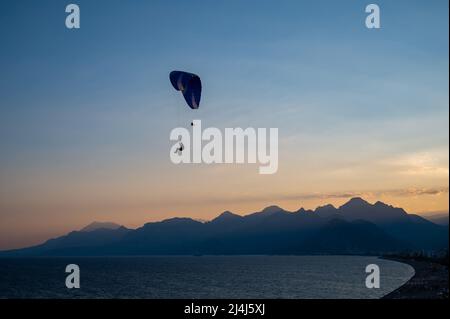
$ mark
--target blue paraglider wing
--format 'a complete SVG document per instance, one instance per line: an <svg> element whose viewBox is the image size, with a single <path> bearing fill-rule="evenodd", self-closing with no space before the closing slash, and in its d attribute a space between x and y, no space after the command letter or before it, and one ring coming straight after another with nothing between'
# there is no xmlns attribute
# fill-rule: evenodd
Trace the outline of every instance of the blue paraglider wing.
<svg viewBox="0 0 450 319"><path fill-rule="evenodd" d="M179 71L172 71L170 74L170 80L172 85L176 90L181 91L187 104L188 104L191 109L198 109L200 105L202 86L200 78L198 75L191 73Z"/></svg>

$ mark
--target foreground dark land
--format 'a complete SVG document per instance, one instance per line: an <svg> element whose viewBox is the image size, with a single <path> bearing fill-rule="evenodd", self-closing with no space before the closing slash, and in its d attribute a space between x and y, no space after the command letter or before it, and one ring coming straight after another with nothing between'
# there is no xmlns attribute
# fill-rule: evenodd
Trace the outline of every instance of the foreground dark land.
<svg viewBox="0 0 450 319"><path fill-rule="evenodd" d="M449 299L449 284L448 255L446 260L441 259L437 260L418 257L390 256L385 256L383 258L408 264L415 269L415 274L406 284L385 296L382 299Z"/></svg>

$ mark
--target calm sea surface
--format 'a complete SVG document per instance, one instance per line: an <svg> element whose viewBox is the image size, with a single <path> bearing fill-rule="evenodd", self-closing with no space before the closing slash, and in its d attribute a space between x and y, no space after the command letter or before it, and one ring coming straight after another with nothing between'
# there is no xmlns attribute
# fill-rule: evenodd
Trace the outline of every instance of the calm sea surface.
<svg viewBox="0 0 450 319"><path fill-rule="evenodd" d="M193 257L178 256L176 257L142 257L46 258L0 259L0 298L195 298L379 298L402 285L414 275L414 269L406 264L369 257L339 256L205 256ZM69 264L76 264L80 267L81 277L81 288L68 290L65 285L65 267ZM381 271L381 289L368 289L365 285L365 267L369 264L377 264Z"/></svg>

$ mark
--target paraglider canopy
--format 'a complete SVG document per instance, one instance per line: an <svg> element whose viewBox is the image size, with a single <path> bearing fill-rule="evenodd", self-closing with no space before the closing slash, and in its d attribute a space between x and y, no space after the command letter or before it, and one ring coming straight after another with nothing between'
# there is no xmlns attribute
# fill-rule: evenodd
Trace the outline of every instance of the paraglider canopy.
<svg viewBox="0 0 450 319"><path fill-rule="evenodd" d="M202 86L201 81L199 76L195 74L181 71L172 71L170 74L170 80L173 86L176 90L181 91L187 104L188 104L191 109L198 109L200 105Z"/></svg>

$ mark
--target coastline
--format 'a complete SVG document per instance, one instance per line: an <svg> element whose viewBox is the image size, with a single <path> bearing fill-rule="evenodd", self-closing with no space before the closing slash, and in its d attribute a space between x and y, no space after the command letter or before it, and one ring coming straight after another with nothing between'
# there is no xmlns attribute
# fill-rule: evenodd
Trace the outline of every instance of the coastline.
<svg viewBox="0 0 450 319"><path fill-rule="evenodd" d="M390 293L382 297L381 299L449 299L449 279L448 266L436 262L417 260L411 258L384 256L379 258L400 262L407 264L414 268L415 272L414 276L403 285Z"/></svg>

